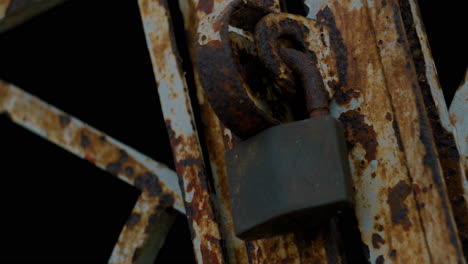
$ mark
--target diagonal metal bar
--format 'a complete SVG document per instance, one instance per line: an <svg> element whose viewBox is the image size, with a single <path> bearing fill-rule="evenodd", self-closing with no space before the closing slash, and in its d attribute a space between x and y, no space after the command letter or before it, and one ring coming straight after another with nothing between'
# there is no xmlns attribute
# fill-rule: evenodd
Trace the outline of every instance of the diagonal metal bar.
<svg viewBox="0 0 468 264"><path fill-rule="evenodd" d="M50 9L62 3L67 0L0 0L0 33L1 33L23 23L37 15Z"/></svg>
<svg viewBox="0 0 468 264"><path fill-rule="evenodd" d="M178 56L174 37L171 26L171 20L167 0L139 0L140 13L146 35L146 39L152 62L163 113L171 142L177 172L180 178L181 188L184 194L185 204L196 259L198 263L225 263L219 227L212 202L201 148L195 125L195 121L187 86Z"/></svg>
<svg viewBox="0 0 468 264"><path fill-rule="evenodd" d="M150 263L154 261L174 221L175 212L169 208L173 207L181 213L185 212L176 173L160 163L154 161L133 149L121 143L101 132L85 124L81 121L53 107L13 85L0 81L0 114L7 114L12 121L76 155L92 163L141 191L139 198L121 233L110 258L108 263Z"/></svg>
<svg viewBox="0 0 468 264"><path fill-rule="evenodd" d="M152 197L183 213L184 209L176 174L162 163L157 162L101 132L87 125L81 121L57 109L11 84L6 83L0 80L0 113L7 114L12 121L67 150L75 155L88 161L133 186Z"/></svg>

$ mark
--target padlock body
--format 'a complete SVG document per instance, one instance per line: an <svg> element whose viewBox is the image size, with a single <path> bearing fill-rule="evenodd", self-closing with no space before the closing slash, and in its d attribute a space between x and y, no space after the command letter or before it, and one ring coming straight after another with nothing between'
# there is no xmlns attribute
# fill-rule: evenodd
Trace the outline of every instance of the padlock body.
<svg viewBox="0 0 468 264"><path fill-rule="evenodd" d="M328 115L324 115L300 121L272 127L249 139L240 143L226 153L226 161L233 218L236 235L242 239L249 240L269 237L293 231L297 229L314 227L331 218L340 211L350 207L353 203L352 185L351 181L343 129L339 121Z"/></svg>

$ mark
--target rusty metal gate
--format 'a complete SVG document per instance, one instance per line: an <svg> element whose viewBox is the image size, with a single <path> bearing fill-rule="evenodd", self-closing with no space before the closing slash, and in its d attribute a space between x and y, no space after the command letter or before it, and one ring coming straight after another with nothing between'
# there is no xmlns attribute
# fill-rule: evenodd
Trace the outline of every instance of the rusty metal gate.
<svg viewBox="0 0 468 264"><path fill-rule="evenodd" d="M113 250L109 263L150 263L154 261L174 220L176 212L187 215L195 256L197 263L354 263L362 260L372 263L466 263L468 243L468 184L467 180L468 158L468 74L458 89L449 108L446 104L416 0L312 0L302 1L248 0L254 4L274 11L295 11L294 3L303 3L297 13L316 21L329 37L327 54L323 55L327 63L319 66L331 98L330 113L344 124L356 203L354 212L349 212L349 219L337 218L318 228L271 238L245 242L235 236L230 208L224 152L237 144L239 139L220 122L205 94L198 75L200 66L216 69L223 66L227 61L210 61L197 64L195 47L214 47L231 34L237 34L249 39L249 31L225 24L222 18L238 0L177 0L185 25L186 40L183 44L174 34L171 16L171 0L138 0L143 25L165 123L175 161L175 171L47 103L11 83L0 81L0 113L8 116L13 122L88 161L141 191L140 195ZM41 12L63 2L59 0L2 0L0 4L0 34ZM187 80L178 49L189 50L193 72L193 80ZM251 14L240 10L242 18L247 20ZM238 69L226 69L231 73L237 74ZM201 114L195 119L194 112Z"/></svg>

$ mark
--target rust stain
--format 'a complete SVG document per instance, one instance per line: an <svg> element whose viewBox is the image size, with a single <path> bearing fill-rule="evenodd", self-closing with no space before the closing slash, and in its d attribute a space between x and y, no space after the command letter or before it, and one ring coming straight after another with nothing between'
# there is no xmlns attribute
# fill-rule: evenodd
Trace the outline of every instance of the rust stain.
<svg viewBox="0 0 468 264"><path fill-rule="evenodd" d="M317 20L319 24L324 26L328 28L330 36L331 47L335 55L338 74L339 83L333 85L335 92L344 93L344 94L336 98L343 98L342 101L338 102L340 104L344 104L349 102L349 98L353 97L354 93L354 89L347 89L343 91L347 83L348 73L348 52L346 47L341 33L336 24L334 15L329 7L325 6L317 15ZM353 90L349 92L348 90Z"/></svg>
<svg viewBox="0 0 468 264"><path fill-rule="evenodd" d="M393 120L392 117L391 113L387 112L385 116L385 117L388 121L392 121Z"/></svg>
<svg viewBox="0 0 468 264"><path fill-rule="evenodd" d="M220 240L220 234L218 225L210 196L213 195L208 187L208 176L205 169L201 148L198 138L187 86L181 66L181 60L178 54L167 1L159 1L139 0L144 28L147 38L147 45L150 53L166 126L170 139L180 186L184 194L185 209L189 224L196 258L198 263L224 263L223 248ZM203 13L210 8L210 1L199 2L189 5L194 8L193 12ZM145 180L145 176L141 175L140 182L154 192L158 192L157 184ZM190 20L190 23L197 23L197 20ZM206 238L217 238L217 240L211 239ZM195 9L200 6L200 10Z"/></svg>
<svg viewBox="0 0 468 264"><path fill-rule="evenodd" d="M4 105L6 101L10 98L8 86L9 85L0 80L0 114L4 114L6 109Z"/></svg>
<svg viewBox="0 0 468 264"><path fill-rule="evenodd" d="M300 263L318 263L322 264L341 263L343 262L341 258L344 254L339 248L341 236L332 229L334 228L332 224L327 223L320 227L310 231L310 229L295 233L295 239L300 255Z"/></svg>
<svg viewBox="0 0 468 264"><path fill-rule="evenodd" d="M134 227L137 223L138 224L141 218L141 215L138 213L132 213L128 218L126 224L127 227L130 228Z"/></svg>
<svg viewBox="0 0 468 264"><path fill-rule="evenodd" d="M65 115L61 115L60 114L59 119L60 124L62 127L63 128L67 127L70 123L71 119L69 116Z"/></svg>
<svg viewBox="0 0 468 264"><path fill-rule="evenodd" d="M214 4L214 0L200 0L198 3L197 10L199 10L207 14L211 13L213 10Z"/></svg>
<svg viewBox="0 0 468 264"><path fill-rule="evenodd" d="M83 148L87 148L90 144L88 136L84 134L82 134L81 137L81 147ZM62 126L62 123L61 124Z"/></svg>
<svg viewBox="0 0 468 264"><path fill-rule="evenodd" d="M142 194L138 199L132 212L127 220L127 222L122 231L114 248L111 256L108 262L113 264L142 262L139 259L144 255L156 255L158 249L151 245L156 239L161 246L164 243L165 237L171 227L175 217L174 211L161 211L157 200L151 198L145 194Z"/></svg>
<svg viewBox="0 0 468 264"><path fill-rule="evenodd" d="M372 236L372 244L375 249L379 249L381 246L381 245L385 244L385 241L379 234L375 233Z"/></svg>
<svg viewBox="0 0 468 264"><path fill-rule="evenodd" d="M344 124L345 132L348 144L348 150L351 151L358 143L362 145L366 152L365 157L368 162L376 159L376 155L378 143L376 137L376 133L372 125L365 124L364 115L354 110L350 110L340 115L339 120Z"/></svg>
<svg viewBox="0 0 468 264"><path fill-rule="evenodd" d="M402 225L404 230L408 231L412 224L408 217L408 209L405 203L406 198L408 197L411 192L411 187L406 183L401 180L398 184L388 190L387 204L389 205L391 213L391 219L393 224Z"/></svg>
<svg viewBox="0 0 468 264"><path fill-rule="evenodd" d="M381 255L379 256L378 256L375 262L377 264L384 264L385 262L385 260L383 256Z"/></svg>
<svg viewBox="0 0 468 264"><path fill-rule="evenodd" d="M162 189L161 185L159 181L156 176L150 173L143 173L143 174L136 176L134 182L135 187L141 190L146 190L149 194L151 196L158 196L162 193Z"/></svg>

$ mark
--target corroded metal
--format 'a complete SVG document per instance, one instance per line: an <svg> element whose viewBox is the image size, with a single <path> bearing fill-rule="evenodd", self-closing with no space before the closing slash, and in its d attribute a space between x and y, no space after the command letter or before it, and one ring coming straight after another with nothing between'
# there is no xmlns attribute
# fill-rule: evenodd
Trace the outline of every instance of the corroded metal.
<svg viewBox="0 0 468 264"><path fill-rule="evenodd" d="M445 102L442 89L439 83L435 65L433 60L417 2L415 0L403 1L399 1L403 22L405 28L419 83L433 133L446 186L461 241L465 250L464 249L466 259L468 256L468 196L466 186L467 185L466 178L468 176L463 168L462 150L460 147L465 141L456 138L454 126L450 120L449 112Z"/></svg>
<svg viewBox="0 0 468 264"><path fill-rule="evenodd" d="M150 196L154 199L158 199L169 207L173 207L184 214L183 200L177 181L177 174L162 163L157 162L101 132L87 125L81 121L53 107L13 85L0 81L0 112L9 116L12 121L59 146L77 156L90 162Z"/></svg>
<svg viewBox="0 0 468 264"><path fill-rule="evenodd" d="M198 78L198 71L197 67L194 71L197 88L197 95L200 106L208 149L217 198L217 211L220 215L221 230L225 241L230 263L344 263L342 256L342 250L339 246L339 235L334 225L322 229L318 232L306 230L298 234L290 234L267 239L258 240L246 243L238 239L234 233L229 196L224 155L226 149L230 149L238 141L237 137L221 124L207 100ZM225 0L193 0L189 1L180 0L179 4L184 16L185 28L188 34L189 43L194 43L199 38L195 38L200 20L209 19L205 15L210 14L215 17L225 9L233 1ZM206 38L216 38L216 34L212 30L205 34ZM275 8L275 12L279 12L278 1L270 1ZM249 37L245 32L233 28L231 32L239 33ZM195 61L194 50L190 50L192 58ZM335 65L330 63L332 71Z"/></svg>
<svg viewBox="0 0 468 264"><path fill-rule="evenodd" d="M162 164L157 162L101 132L85 124L81 121L53 107L13 85L0 81L0 114L6 114L14 122L61 147L75 155L88 161L141 191L140 197L121 234L110 260L111 263L128 263L142 256L146 259L155 258L159 245L164 239L166 234L172 223L174 213L166 211L167 209L173 207L180 212L184 213L183 201L177 181L176 173Z"/></svg>
<svg viewBox="0 0 468 264"><path fill-rule="evenodd" d="M226 159L232 210L236 234L247 241L291 232L299 227L307 226L312 227L323 223L352 204L352 194L345 142L342 128L338 121L328 115L328 95L316 63L322 63L315 54L322 53L327 49L319 39L329 38L326 32L321 32L316 23L301 16L283 13L271 13L262 17L255 27L255 42L259 58L274 75L279 86L295 87L304 91L308 113L312 118L269 128L236 145L233 149L226 152ZM289 41L297 44L292 48L284 47L279 44L283 36L287 36ZM210 75L219 75L223 68L212 71ZM207 85L208 76L203 76L203 87ZM316 41L307 42L309 38Z"/></svg>
<svg viewBox="0 0 468 264"><path fill-rule="evenodd" d="M52 8L65 1L66 0L0 0L0 33L1 33L30 19L35 16Z"/></svg>
<svg viewBox="0 0 468 264"><path fill-rule="evenodd" d="M464 192L464 200L466 204L468 197L468 130L468 71L467 71L464 79L456 92L454 97L450 106L450 115L451 121L455 129L454 134L458 141L461 156L460 159L463 164L463 166L465 173L465 178L461 179L462 185ZM465 238L463 242L465 257L467 257L468 247L467 243L466 238L466 233L462 234L462 238Z"/></svg>
<svg viewBox="0 0 468 264"><path fill-rule="evenodd" d="M391 262L396 263L464 263L459 240L444 181L430 122L416 74L405 27L401 17L400 7L396 1L336 1L332 0L319 10L310 10L316 13L319 22L329 28L332 35L332 48L337 55L340 84L337 88L331 107L332 115L340 119L346 128L353 178L356 191L356 211L363 241L369 249L371 263Z"/></svg>
<svg viewBox="0 0 468 264"><path fill-rule="evenodd" d="M234 26L244 29L255 27L255 22L266 14L275 11L268 8L260 7L253 2L237 0L231 2L227 7L204 17L200 22L199 32L195 38L196 61L201 81L207 97L219 118L237 135L244 138L256 133L271 125L278 124L282 121L288 119L288 110L281 99L281 95L276 92L273 84L268 79L257 75L262 69L262 65L251 59L255 56L254 47L245 36L229 31ZM261 89L254 90L255 83ZM247 75L254 72L256 75ZM245 73L241 74L240 69Z"/></svg>
<svg viewBox="0 0 468 264"><path fill-rule="evenodd" d="M450 115L451 121L453 125L456 129L456 135L458 139L459 144L461 153L464 157L464 162L465 170L468 169L468 114L468 71L466 71L465 78L457 90L450 106Z"/></svg>
<svg viewBox="0 0 468 264"><path fill-rule="evenodd" d="M160 249L163 245L166 237L175 219L175 213L166 209L158 200L154 199L144 192L138 199L123 229L120 234L117 242L114 247L113 251L108 263L116 264L135 263L153 263Z"/></svg>
<svg viewBox="0 0 468 264"><path fill-rule="evenodd" d="M224 259L220 233L213 206L210 197L210 192L201 149L195 125L192 108L187 86L177 53L176 43L173 35L167 1L145 0L140 0L139 5L148 47L153 65L153 69L158 88L162 109L172 146L176 167L184 197L186 210L196 258L198 263L224 263Z"/></svg>
<svg viewBox="0 0 468 264"><path fill-rule="evenodd" d="M284 13L270 14L262 18L255 27L255 40L259 57L266 67L277 76L276 81L278 85L287 88L294 87L298 90L302 90L305 100L306 110L310 117L323 114L328 114L328 104L329 96L319 69L317 68L317 64L322 63L323 53L329 53L328 47L325 43L329 40L329 34L318 26L315 20L306 19L301 16ZM290 47L283 47L280 43L285 41L284 36L287 36L287 40Z"/></svg>

